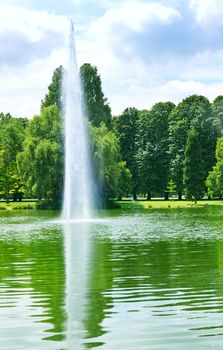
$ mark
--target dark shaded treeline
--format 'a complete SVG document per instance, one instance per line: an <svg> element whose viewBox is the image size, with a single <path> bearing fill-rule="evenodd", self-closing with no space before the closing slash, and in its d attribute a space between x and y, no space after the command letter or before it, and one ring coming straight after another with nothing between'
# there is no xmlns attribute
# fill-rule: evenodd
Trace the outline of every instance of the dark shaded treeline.
<svg viewBox="0 0 223 350"><path fill-rule="evenodd" d="M147 194L147 199L151 199L152 195L161 196L168 200L168 188L174 184L175 190L178 194L178 198L181 199L183 194L190 200L196 200L201 198L206 194L220 196L223 187L218 186L218 190L213 191L210 181L206 180L214 165L216 163L215 154L217 139L221 137L222 132L223 112L223 96L218 96L212 104L203 96L194 95L185 99L176 106L170 102L161 102L154 105L150 110L142 111L138 111L134 108L128 108L121 115L114 118L113 121L114 128L119 138L122 157L131 171L133 184L132 189L133 197L136 199L137 194Z"/></svg>
<svg viewBox="0 0 223 350"><path fill-rule="evenodd" d="M80 69L81 80L83 87L83 98L85 111L88 121L92 155L95 191L98 195L100 206L105 207L112 204L113 199L131 195L136 200L138 195L146 195L148 200L155 196L163 196L167 200L171 187L177 193L180 200L184 194L189 200L196 200L206 195L221 197L223 190L223 144L221 137L223 125L223 96L218 96L212 104L205 97L194 95L185 99L176 106L170 102L161 102L156 104L149 110L140 111L135 108L128 108L120 115L112 118L111 110L102 90L101 80L97 68L85 63ZM19 118L12 118L9 114L0 116L0 193L3 198L17 200L21 200L24 194L27 198L36 197L40 202L42 207L60 207L62 198L64 170L63 126L62 111L63 107L62 84L63 67L58 67L54 73L46 95L41 102L41 113L30 120ZM218 149L215 154L218 137Z"/></svg>

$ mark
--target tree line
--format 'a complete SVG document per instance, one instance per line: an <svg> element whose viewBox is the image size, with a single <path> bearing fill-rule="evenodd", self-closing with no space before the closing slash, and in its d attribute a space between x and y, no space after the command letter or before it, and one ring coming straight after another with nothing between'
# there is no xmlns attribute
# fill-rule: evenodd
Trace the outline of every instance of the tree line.
<svg viewBox="0 0 223 350"><path fill-rule="evenodd" d="M186 98L181 102L177 106L170 102L161 102L156 104L149 110L139 111L134 108L127 108L121 115L114 118L113 121L114 129L118 135L122 157L125 161L132 174L132 193L135 200L138 194L146 194L148 201L153 196L163 196L167 199L170 192L175 191L178 195L178 199L182 199L183 194L188 200L197 200L202 198L206 194L210 196L216 196L220 197L223 188L220 179L220 166L214 166L219 157L218 147L222 149L222 143L221 139L223 120L223 96L217 97L212 104L204 96L193 95Z"/></svg>
<svg viewBox="0 0 223 350"><path fill-rule="evenodd" d="M203 96L194 95L186 98L176 106L171 102L160 102L156 104L149 110L139 110L135 108L126 108L121 115L112 116L109 104L103 93L101 79L96 67L85 64L79 69L83 88L83 95L85 114L88 119L88 125L93 163L94 184L100 198L99 202L103 208L112 204L114 199L130 195L136 200L138 195L144 195L149 200L154 196L163 196L166 201L171 193L177 193L180 200L183 195L190 200L198 200L205 195L221 198L223 193L223 138L221 137L223 128L223 96L218 96L212 104ZM47 92L41 103L41 113L30 120L23 118L14 118L9 114L0 113L0 196L5 199L22 200L22 197L31 198L37 198L42 206L49 207L60 207L63 193L64 165L64 137L62 95L62 83L63 67L58 67L54 72L52 79Z"/></svg>

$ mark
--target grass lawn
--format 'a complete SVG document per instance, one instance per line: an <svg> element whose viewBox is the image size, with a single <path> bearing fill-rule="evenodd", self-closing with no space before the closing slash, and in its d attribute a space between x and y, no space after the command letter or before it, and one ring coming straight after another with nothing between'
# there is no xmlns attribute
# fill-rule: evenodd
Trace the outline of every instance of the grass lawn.
<svg viewBox="0 0 223 350"><path fill-rule="evenodd" d="M0 210L16 210L23 209L21 210L28 209L36 209L36 201L24 201L20 202L10 202L8 203L4 202L0 202Z"/></svg>
<svg viewBox="0 0 223 350"><path fill-rule="evenodd" d="M167 201L155 199L150 201L143 200L133 201L129 199L125 199L125 200L116 202L123 208L128 207L142 207L146 209L152 209L173 208L195 208L211 206L223 206L223 200L203 200L199 201L195 204L194 202L183 200L180 201L176 200L171 200Z"/></svg>

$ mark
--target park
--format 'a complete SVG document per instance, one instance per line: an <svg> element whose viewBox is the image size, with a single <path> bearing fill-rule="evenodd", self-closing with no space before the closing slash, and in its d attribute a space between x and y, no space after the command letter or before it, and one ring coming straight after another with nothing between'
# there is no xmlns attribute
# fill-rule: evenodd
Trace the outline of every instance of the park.
<svg viewBox="0 0 223 350"><path fill-rule="evenodd" d="M189 350L222 349L223 247L223 92L211 99L196 91L175 102L161 98L147 108L126 105L122 112L114 114L103 87L103 79L97 66L88 62L78 65L78 52L79 35L72 20L66 20L66 60L54 68L46 89L39 103L39 112L30 118L15 116L8 112L0 112L0 348L7 350L82 350L86 349L121 350ZM140 1L143 11L148 10L154 21L164 9L163 5L150 4ZM176 9L166 8L165 17L161 16L165 26L171 25L173 17L178 20ZM122 6L111 8L121 13ZM135 34L141 30L136 21ZM127 1L134 10L136 3Z"/></svg>

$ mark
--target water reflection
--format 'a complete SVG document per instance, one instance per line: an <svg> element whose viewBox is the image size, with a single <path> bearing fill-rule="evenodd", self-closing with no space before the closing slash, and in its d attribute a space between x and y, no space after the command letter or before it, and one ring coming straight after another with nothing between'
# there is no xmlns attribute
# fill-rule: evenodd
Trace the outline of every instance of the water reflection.
<svg viewBox="0 0 223 350"><path fill-rule="evenodd" d="M12 225L11 230L6 236L3 229L1 232L0 250L0 348L5 350L20 349L39 349L44 348L43 341L47 349L56 349L55 345L58 340L63 343L64 337L64 324L66 316L64 309L64 299L65 283L63 242L60 229L56 229L52 231L46 228L42 227L41 234L36 235L31 231L25 231L25 235L14 230Z"/></svg>
<svg viewBox="0 0 223 350"><path fill-rule="evenodd" d="M84 319L86 312L86 295L89 278L89 268L90 246L90 239L88 233L89 228L88 224L80 223L73 223L69 224L64 224L64 231L65 252L66 270L66 305L67 319L66 323L67 347L70 350L76 350L83 349L83 340L85 336L85 330Z"/></svg>
<svg viewBox="0 0 223 350"><path fill-rule="evenodd" d="M155 211L151 214L138 213L134 215L126 213L100 223L62 225L46 221L42 218L33 225L34 217L29 219L24 217L19 225L17 216L1 220L0 233L0 348L6 350L46 350L78 350L91 349L110 350L121 349L125 350L174 349L189 350L222 349L223 323L222 319L223 307L223 215L220 211L215 213L205 210L193 212Z"/></svg>

